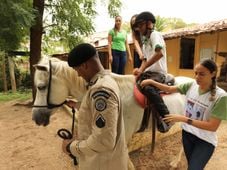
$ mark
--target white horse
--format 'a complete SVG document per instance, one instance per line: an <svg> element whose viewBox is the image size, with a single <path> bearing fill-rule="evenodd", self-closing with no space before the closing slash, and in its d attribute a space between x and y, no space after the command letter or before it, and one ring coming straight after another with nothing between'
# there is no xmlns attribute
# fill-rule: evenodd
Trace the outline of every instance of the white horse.
<svg viewBox="0 0 227 170"><path fill-rule="evenodd" d="M68 66L68 64L64 61L59 60L55 58L47 59L43 58L35 67L36 68L35 77L35 86L37 87L37 91L33 109L33 120L39 125L43 125L45 126L49 124L49 119L52 114L57 109L53 106L61 106L69 95L73 97L80 102L86 92L86 82L82 78L78 76L77 72ZM143 116L144 109L140 107L140 106L135 99L133 93L135 78L133 75L123 75L111 74L118 84L120 88L120 92L121 98L123 102L124 113L123 114L125 126L125 136L128 143L132 137L140 128ZM171 113L183 113L184 103L184 97L178 93L174 94L166 95L163 97L164 101L168 108ZM190 78L182 77L176 77L176 82L182 82L189 81ZM165 134L171 133L172 127L169 132Z"/></svg>

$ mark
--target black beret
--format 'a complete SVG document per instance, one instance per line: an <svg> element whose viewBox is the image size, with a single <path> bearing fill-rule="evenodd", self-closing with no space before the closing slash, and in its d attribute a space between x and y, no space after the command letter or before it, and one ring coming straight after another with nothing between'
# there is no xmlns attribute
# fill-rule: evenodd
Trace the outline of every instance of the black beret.
<svg viewBox="0 0 227 170"><path fill-rule="evenodd" d="M71 67L75 67L80 65L96 55L96 48L90 44L86 43L81 43L83 44L80 44L75 47L70 52L68 56L68 65Z"/></svg>
<svg viewBox="0 0 227 170"><path fill-rule="evenodd" d="M150 12L143 12L139 14L136 18L135 22L135 26L139 26L137 25L145 21L151 21L154 25L156 21L156 20L154 15Z"/></svg>

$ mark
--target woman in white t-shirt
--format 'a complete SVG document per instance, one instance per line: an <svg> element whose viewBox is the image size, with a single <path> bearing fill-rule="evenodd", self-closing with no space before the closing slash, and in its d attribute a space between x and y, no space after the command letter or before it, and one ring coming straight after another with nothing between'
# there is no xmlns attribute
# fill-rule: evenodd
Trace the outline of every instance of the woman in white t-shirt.
<svg viewBox="0 0 227 170"><path fill-rule="evenodd" d="M204 169L204 168L211 157L217 144L217 136L216 132L222 120L227 120L227 93L222 89L216 86L217 65L211 59L206 59L200 63L195 66L195 81L183 84L176 86L169 86L161 84L152 80L144 80L141 84L141 86L152 85L164 91L172 93L175 92L179 92L186 95L186 99L185 110L184 115L171 114L166 116L163 120L164 120L168 123L173 122L182 122L182 140L185 154L187 159L188 165L188 170L200 170Z"/></svg>

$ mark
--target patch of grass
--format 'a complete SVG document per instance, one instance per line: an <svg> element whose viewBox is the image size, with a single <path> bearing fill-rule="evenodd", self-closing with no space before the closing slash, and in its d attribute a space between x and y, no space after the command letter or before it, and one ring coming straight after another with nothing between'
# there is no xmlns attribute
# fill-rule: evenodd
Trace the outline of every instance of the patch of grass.
<svg viewBox="0 0 227 170"><path fill-rule="evenodd" d="M0 92L0 102L4 102L13 100L17 100L21 102L25 101L31 98L32 98L32 91L30 90L24 90L22 91L18 91L14 93L11 92L13 91L4 92Z"/></svg>

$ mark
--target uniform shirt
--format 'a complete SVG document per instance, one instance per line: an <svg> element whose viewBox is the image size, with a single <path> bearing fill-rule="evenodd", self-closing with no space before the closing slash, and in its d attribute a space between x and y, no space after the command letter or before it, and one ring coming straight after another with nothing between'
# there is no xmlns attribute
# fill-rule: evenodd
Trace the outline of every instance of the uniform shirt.
<svg viewBox="0 0 227 170"><path fill-rule="evenodd" d="M204 93L200 93L198 84L194 81L189 83L183 84L178 86L178 91L183 94L186 94L186 98L185 113L186 116L192 119L203 121L207 121L211 117L215 117L222 120L226 120L227 118L227 93L222 89L218 87L217 87L216 91L215 100L210 102L209 97L211 96L210 91ZM186 123L182 123L182 128L186 131L192 134L193 134L203 140L216 146L218 141L216 132L201 129L193 126Z"/></svg>
<svg viewBox="0 0 227 170"><path fill-rule="evenodd" d="M125 134L123 120L123 115L119 93L119 89L117 83L110 76L110 72L102 71L94 76L89 84L90 85L88 90L82 101L78 114L78 139L71 143L70 147L71 153L79 158L79 169L84 170L127 170L128 162L128 152L126 143L125 138Z"/></svg>
<svg viewBox="0 0 227 170"><path fill-rule="evenodd" d="M143 47L142 48L144 56L147 60L148 62L155 52L156 47L157 48L161 48L163 55L159 60L147 68L146 69L145 71L159 72L165 75L167 74L167 64L166 51L166 47L165 42L161 33L154 30L151 34L150 37L150 38L143 37L142 40Z"/></svg>
<svg viewBox="0 0 227 170"><path fill-rule="evenodd" d="M109 36L110 34L112 38L111 50L112 49L120 51L126 51L126 47L125 43L127 39L127 35L126 31L122 30L120 32L116 31L116 34L114 30L115 29L111 29L109 32Z"/></svg>

